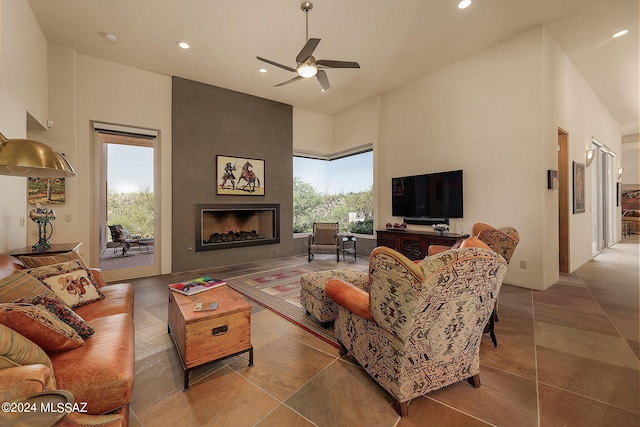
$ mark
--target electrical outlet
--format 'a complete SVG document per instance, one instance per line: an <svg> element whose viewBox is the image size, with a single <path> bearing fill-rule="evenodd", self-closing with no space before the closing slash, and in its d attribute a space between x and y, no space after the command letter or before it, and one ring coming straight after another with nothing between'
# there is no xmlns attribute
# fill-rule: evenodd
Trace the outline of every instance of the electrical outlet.
<svg viewBox="0 0 640 427"><path fill-rule="evenodd" d="M520 261L520 268L522 269L526 269L527 267L527 261Z"/></svg>
<svg viewBox="0 0 640 427"><path fill-rule="evenodd" d="M20 217L20 227L25 227L25 217Z"/></svg>
<svg viewBox="0 0 640 427"><path fill-rule="evenodd" d="M65 222L71 222L72 220L72 216L70 214L66 214L68 215L65 215Z"/></svg>

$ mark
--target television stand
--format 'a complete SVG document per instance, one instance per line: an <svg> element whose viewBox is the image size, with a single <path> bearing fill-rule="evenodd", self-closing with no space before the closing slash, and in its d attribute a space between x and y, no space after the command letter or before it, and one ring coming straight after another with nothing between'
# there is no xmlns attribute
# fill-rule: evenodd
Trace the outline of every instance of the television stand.
<svg viewBox="0 0 640 427"><path fill-rule="evenodd" d="M468 238L469 234L453 233L446 233L441 235L439 232L429 231L421 231L399 230L388 229L386 230L377 230L377 246L385 246L395 250L401 253L411 260L419 260L423 259L427 256L429 246L436 245L453 246L458 240Z"/></svg>

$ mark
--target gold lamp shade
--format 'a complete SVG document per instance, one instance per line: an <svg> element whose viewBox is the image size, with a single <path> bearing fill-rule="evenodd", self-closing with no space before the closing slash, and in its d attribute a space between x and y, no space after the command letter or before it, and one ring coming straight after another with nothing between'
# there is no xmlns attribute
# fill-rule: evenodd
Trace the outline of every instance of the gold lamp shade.
<svg viewBox="0 0 640 427"><path fill-rule="evenodd" d="M76 176L76 173L65 157L49 146L41 142L25 139L7 139L0 132L0 174L5 175L29 177L55 178L60 177L69 177Z"/></svg>

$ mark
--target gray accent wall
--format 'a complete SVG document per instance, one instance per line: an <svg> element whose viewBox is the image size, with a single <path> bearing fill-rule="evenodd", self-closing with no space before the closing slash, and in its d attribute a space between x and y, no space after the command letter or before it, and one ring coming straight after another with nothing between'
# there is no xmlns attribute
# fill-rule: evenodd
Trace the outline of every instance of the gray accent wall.
<svg viewBox="0 0 640 427"><path fill-rule="evenodd" d="M292 207L293 203L293 165L292 106L253 96L177 77L172 77L172 174L173 216L172 239L172 272L179 272L244 263L293 255ZM200 252L195 252L195 205L204 203L223 204L280 204L280 243L258 246L233 248ZM265 160L265 196L233 196L216 194L216 155L222 155Z"/></svg>

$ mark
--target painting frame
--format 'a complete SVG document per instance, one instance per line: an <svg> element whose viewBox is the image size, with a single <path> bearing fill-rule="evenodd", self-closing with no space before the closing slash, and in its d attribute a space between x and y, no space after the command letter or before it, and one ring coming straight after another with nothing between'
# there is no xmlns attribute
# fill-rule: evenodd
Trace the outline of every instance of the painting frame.
<svg viewBox="0 0 640 427"><path fill-rule="evenodd" d="M30 205L35 205L40 204L44 205L53 204L64 204L66 201L66 185L64 177L54 178L28 177L27 184L27 200Z"/></svg>
<svg viewBox="0 0 640 427"><path fill-rule="evenodd" d="M265 196L265 160L225 155L216 155L216 195Z"/></svg>
<svg viewBox="0 0 640 427"><path fill-rule="evenodd" d="M585 164L573 161L573 214L581 213L585 213Z"/></svg>

